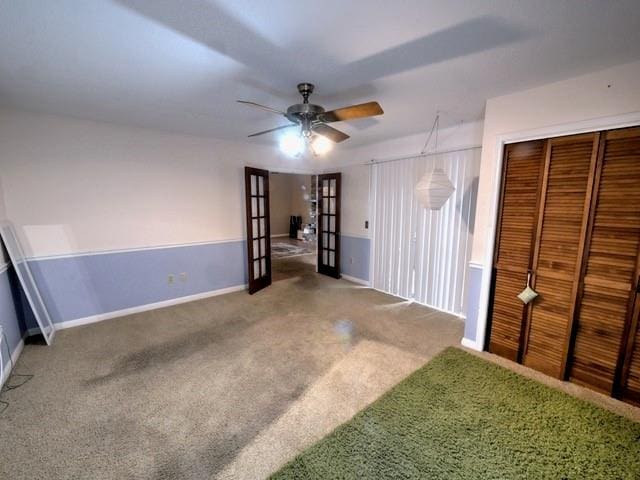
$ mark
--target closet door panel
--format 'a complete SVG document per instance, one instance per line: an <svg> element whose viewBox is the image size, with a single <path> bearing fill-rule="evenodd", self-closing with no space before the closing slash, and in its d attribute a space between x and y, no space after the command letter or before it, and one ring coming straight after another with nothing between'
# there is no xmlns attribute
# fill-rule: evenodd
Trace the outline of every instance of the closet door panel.
<svg viewBox="0 0 640 480"><path fill-rule="evenodd" d="M527 342L523 362L526 365L556 377L563 377L576 296L591 195L591 186L596 158L594 147L598 134L587 134L548 140L548 147L534 262L534 288L540 295L532 303L527 324Z"/></svg>
<svg viewBox="0 0 640 480"><path fill-rule="evenodd" d="M517 296L522 290L527 278L527 272L517 272L496 270L494 282L494 298L492 311L491 339L488 351L515 361L518 359L524 310L524 306Z"/></svg>
<svg viewBox="0 0 640 480"><path fill-rule="evenodd" d="M609 394L613 392L615 376L625 332L631 319L637 275L637 262L640 245L640 129L628 129L603 133L602 138L595 197L594 197L590 240L587 246L587 258L583 281L583 292L579 305L579 316L571 362L570 378L577 383L585 384Z"/></svg>
<svg viewBox="0 0 640 480"><path fill-rule="evenodd" d="M518 360L520 351L524 305L516 296L525 288L532 255L532 248L538 208L539 189L544 161L544 141L532 141L507 146L505 150L500 211L494 266L493 300L491 314L491 327L489 351L513 360Z"/></svg>
<svg viewBox="0 0 640 480"><path fill-rule="evenodd" d="M621 392L622 399L640 406L640 330L638 330L638 316L640 308L636 310L636 316L634 324L635 327L632 333L632 349L629 356L626 359L627 363L626 368L626 373L624 377L624 383Z"/></svg>

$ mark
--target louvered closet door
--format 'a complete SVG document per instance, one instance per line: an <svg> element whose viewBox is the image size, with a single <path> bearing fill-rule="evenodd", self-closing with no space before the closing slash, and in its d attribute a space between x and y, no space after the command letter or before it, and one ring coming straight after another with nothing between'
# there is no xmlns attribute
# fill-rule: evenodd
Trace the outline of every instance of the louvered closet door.
<svg viewBox="0 0 640 480"><path fill-rule="evenodd" d="M556 377L563 377L569 345L569 329L572 323L582 259L597 151L598 133L548 139L543 182L533 263L534 269L533 284L539 295L529 306L523 364Z"/></svg>
<svg viewBox="0 0 640 480"><path fill-rule="evenodd" d="M613 393L614 381L625 334L629 330L635 298L638 273L638 254L640 247L640 128L604 132L601 136L599 157L592 204L590 228L586 244L586 258L578 306L575 339L570 362L570 379L574 382L587 385L609 394ZM640 379L640 369L635 368L636 382ZM640 393L640 382L634 387ZM634 379L631 375L630 380L633 385Z"/></svg>
<svg viewBox="0 0 640 480"><path fill-rule="evenodd" d="M544 166L544 140L510 144L505 148L500 211L496 242L492 299L489 351L512 360L518 360L521 346L521 335L525 309L524 304L516 297L525 286L531 260L538 207L539 190Z"/></svg>

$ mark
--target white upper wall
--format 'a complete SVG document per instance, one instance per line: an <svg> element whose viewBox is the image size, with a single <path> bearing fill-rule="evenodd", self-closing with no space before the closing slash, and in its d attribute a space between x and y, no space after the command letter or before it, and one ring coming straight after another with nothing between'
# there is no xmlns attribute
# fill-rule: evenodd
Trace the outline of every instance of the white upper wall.
<svg viewBox="0 0 640 480"><path fill-rule="evenodd" d="M433 119L429 119L423 133L405 136L350 149L346 148L342 149L338 146L325 161L324 171L328 171L334 166L370 164L372 159L381 160L405 156L418 155L423 148L431 130ZM438 136L438 150L457 148L481 145L483 130L483 121L476 122L460 123L451 127L440 129ZM433 151L435 147L435 133L429 143L427 151ZM442 117L449 117L443 113Z"/></svg>
<svg viewBox="0 0 640 480"><path fill-rule="evenodd" d="M494 241L489 236L489 230L492 220L489 216L487 208L498 186L498 177L496 173L496 165L502 153L497 151L498 137L519 132L530 132L535 135L535 130L556 127L561 130L563 125L589 121L601 118L617 116L640 111L640 62L634 62L524 91L487 100L482 145L482 157L474 242L472 254L472 262L489 262L486 257L489 245Z"/></svg>
<svg viewBox="0 0 640 480"><path fill-rule="evenodd" d="M285 174L271 174L269 177L269 196L270 218L270 232L272 236L277 235L288 234L289 230L289 216L291 191L289 176Z"/></svg>
<svg viewBox="0 0 640 480"><path fill-rule="evenodd" d="M362 236L369 237L369 229L365 229L365 222L370 219L370 165L372 159L382 160L395 157L417 155L423 147L428 137L428 131L418 135L412 135L351 149L342 149L338 147L333 151L331 156L323 160L325 164L322 168L323 172L342 171L342 233L348 235ZM480 145L482 137L482 122L460 124L456 126L443 129L438 133L438 150L442 150ZM435 146L435 135L429 145L428 150L432 151Z"/></svg>
<svg viewBox="0 0 640 480"><path fill-rule="evenodd" d="M289 234L290 220L290 216L301 216L303 223L310 223L310 200L305 200L304 195L311 192L311 175L276 173L271 172L269 180L270 200L270 215L271 235L278 235ZM304 184L305 190L301 189Z"/></svg>
<svg viewBox="0 0 640 480"><path fill-rule="evenodd" d="M354 165L340 168L335 170L342 172L341 218L341 234L351 236L369 237L369 229L365 229L365 223L369 218L370 207L369 200L370 174L370 167L362 165Z"/></svg>
<svg viewBox="0 0 640 480"><path fill-rule="evenodd" d="M311 183L311 175L288 174L290 187L289 210L289 216L302 216L302 223L311 223L310 215L311 211L310 196L312 186ZM310 195L305 198L305 195Z"/></svg>
<svg viewBox="0 0 640 480"><path fill-rule="evenodd" d="M291 170L299 166L297 161L280 157L274 148L159 132L138 128L14 110L0 110L0 181L4 190L5 217L14 223L28 256L43 256L177 244L242 239L245 232L243 166L248 165Z"/></svg>

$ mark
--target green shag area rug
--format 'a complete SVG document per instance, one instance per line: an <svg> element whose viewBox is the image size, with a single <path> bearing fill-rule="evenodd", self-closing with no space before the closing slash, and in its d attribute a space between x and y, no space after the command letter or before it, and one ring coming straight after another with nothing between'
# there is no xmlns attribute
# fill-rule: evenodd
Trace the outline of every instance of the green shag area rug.
<svg viewBox="0 0 640 480"><path fill-rule="evenodd" d="M303 452L270 478L275 479L624 479L640 479L640 425L617 415L526 378L458 349L449 348L326 437Z"/></svg>

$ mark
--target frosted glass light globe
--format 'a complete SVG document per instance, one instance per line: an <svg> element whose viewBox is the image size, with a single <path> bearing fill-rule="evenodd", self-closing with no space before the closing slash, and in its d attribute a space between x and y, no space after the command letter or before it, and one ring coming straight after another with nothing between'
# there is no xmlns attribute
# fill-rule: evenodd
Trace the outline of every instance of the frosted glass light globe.
<svg viewBox="0 0 640 480"><path fill-rule="evenodd" d="M289 156L294 157L298 156L304 151L305 147L305 142L303 138L298 135L294 133L288 133L283 135L280 139L279 146L282 152Z"/></svg>
<svg viewBox="0 0 640 480"><path fill-rule="evenodd" d="M324 155L333 149L333 142L323 136L317 135L312 142L311 146L313 150L316 155Z"/></svg>

